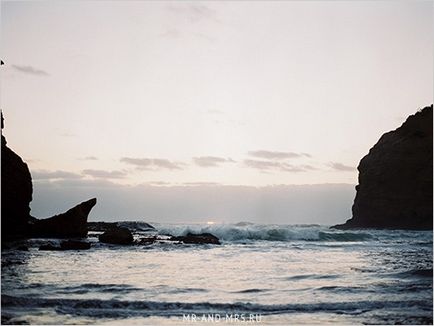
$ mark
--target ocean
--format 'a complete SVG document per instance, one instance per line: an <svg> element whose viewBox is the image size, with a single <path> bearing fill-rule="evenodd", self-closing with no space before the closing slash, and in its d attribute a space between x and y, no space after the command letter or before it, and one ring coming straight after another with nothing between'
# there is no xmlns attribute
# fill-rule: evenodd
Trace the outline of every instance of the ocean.
<svg viewBox="0 0 434 326"><path fill-rule="evenodd" d="M140 223L123 223L134 231L135 238L157 234L184 235L188 232L209 232L221 239L222 245L180 244L164 241L146 245L121 246L98 243L97 232L89 232L92 249L80 251L38 251L39 246L47 239L34 239L10 245L2 249L1 315L3 324L140 324L144 325L283 324L433 324L433 231L370 230L340 231L317 225L262 225L242 222L235 224L194 225L168 224L153 224L156 230L150 230Z"/></svg>

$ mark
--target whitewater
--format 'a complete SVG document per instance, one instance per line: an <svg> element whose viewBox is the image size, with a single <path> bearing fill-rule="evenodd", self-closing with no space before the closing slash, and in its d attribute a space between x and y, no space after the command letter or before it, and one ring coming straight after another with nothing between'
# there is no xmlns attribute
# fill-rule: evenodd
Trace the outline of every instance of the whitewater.
<svg viewBox="0 0 434 326"><path fill-rule="evenodd" d="M180 244L164 240L145 245L122 246L98 243L98 232L90 232L89 239L93 248L83 251L38 251L39 245L48 239L34 239L15 243L2 250L2 324L143 324L148 325L229 324L432 324L433 320L433 250L433 231L371 230L341 231L318 225L263 225L244 222L233 224L153 224L154 230L139 222L122 222L121 224L131 229L136 239L157 235L162 239L168 234L177 236L189 233L212 233L221 240L221 245Z"/></svg>

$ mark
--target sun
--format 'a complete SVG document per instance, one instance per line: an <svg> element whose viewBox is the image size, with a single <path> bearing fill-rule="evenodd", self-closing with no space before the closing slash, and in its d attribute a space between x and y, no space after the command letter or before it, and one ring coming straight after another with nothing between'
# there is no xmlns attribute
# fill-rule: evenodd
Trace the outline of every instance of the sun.
<svg viewBox="0 0 434 326"><path fill-rule="evenodd" d="M213 225L216 223L213 221L207 221L207 223L205 224L209 225Z"/></svg>

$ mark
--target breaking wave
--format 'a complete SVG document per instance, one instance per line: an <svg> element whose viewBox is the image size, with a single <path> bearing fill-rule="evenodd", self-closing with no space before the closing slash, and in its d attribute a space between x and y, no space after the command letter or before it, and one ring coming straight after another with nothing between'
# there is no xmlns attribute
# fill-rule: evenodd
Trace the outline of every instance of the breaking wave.
<svg viewBox="0 0 434 326"><path fill-rule="evenodd" d="M182 236L188 233L210 233L218 237L220 240L233 242L254 241L260 240L267 241L318 241L341 242L354 242L372 240L372 235L366 232L348 232L337 230L332 230L325 227L313 225L300 226L266 225L239 223L237 224L203 225L196 225L184 226L178 225L157 227L159 235L169 234L177 236Z"/></svg>

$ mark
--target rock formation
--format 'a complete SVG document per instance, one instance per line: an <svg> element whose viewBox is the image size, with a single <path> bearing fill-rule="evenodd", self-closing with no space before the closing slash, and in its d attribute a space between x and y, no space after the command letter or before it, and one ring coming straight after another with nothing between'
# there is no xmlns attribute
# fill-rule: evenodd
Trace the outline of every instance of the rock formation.
<svg viewBox="0 0 434 326"><path fill-rule="evenodd" d="M353 217L344 224L334 226L341 229L358 228L421 229L433 229L433 106L422 109L408 118L401 127L383 135L377 143L361 161L358 167L359 173L359 184L356 188L357 192L352 209Z"/></svg>
<svg viewBox="0 0 434 326"><path fill-rule="evenodd" d="M87 227L87 218L89 213L96 203L96 197L87 201L81 203L64 213L45 219L35 220L30 223L29 234L34 237L53 237L58 238L81 237L86 237L88 232Z"/></svg>
<svg viewBox="0 0 434 326"><path fill-rule="evenodd" d="M204 233L198 234L188 233L184 236L174 236L169 239L171 241L180 241L186 244L216 244L220 245L221 244L218 238L215 236L209 233Z"/></svg>
<svg viewBox="0 0 434 326"><path fill-rule="evenodd" d="M56 251L77 250L87 250L91 248L91 244L89 242L73 240L72 240L61 241L60 246L54 245L51 243L44 244L39 247L39 250L44 251Z"/></svg>
<svg viewBox="0 0 434 326"><path fill-rule="evenodd" d="M115 227L108 230L99 236L99 241L103 243L114 244L128 245L133 243L133 236L130 230L126 228L122 227Z"/></svg>
<svg viewBox="0 0 434 326"><path fill-rule="evenodd" d="M83 237L87 235L87 218L90 211L96 203L95 198L82 203L62 214L47 219L39 220L30 215L30 203L32 199L32 181L30 172L26 163L14 152L8 146L5 138L2 134L1 139L1 233L3 241L19 238L34 237L58 237L62 238L71 237ZM1 128L4 129L3 116L1 113Z"/></svg>
<svg viewBox="0 0 434 326"><path fill-rule="evenodd" d="M65 240L67 241L62 241L60 245L61 250L87 250L91 248L91 244L88 242L84 241L70 240Z"/></svg>
<svg viewBox="0 0 434 326"><path fill-rule="evenodd" d="M26 232L28 224L32 219L30 216L30 203L32 199L32 182L30 172L26 163L14 152L8 146L5 138L2 134L1 139L1 221L2 239L10 237L14 235L23 234ZM3 130L3 115L1 115L1 125Z"/></svg>
<svg viewBox="0 0 434 326"><path fill-rule="evenodd" d="M120 222L88 222L87 225L89 231L100 231L104 232L111 229L118 227L124 227L130 229L138 230L143 231L151 231L156 229L151 225L147 223L143 222L131 221L122 221Z"/></svg>
<svg viewBox="0 0 434 326"><path fill-rule="evenodd" d="M115 228L119 225L118 224L117 222L88 222L87 225L88 231L99 231L104 232L111 229Z"/></svg>

